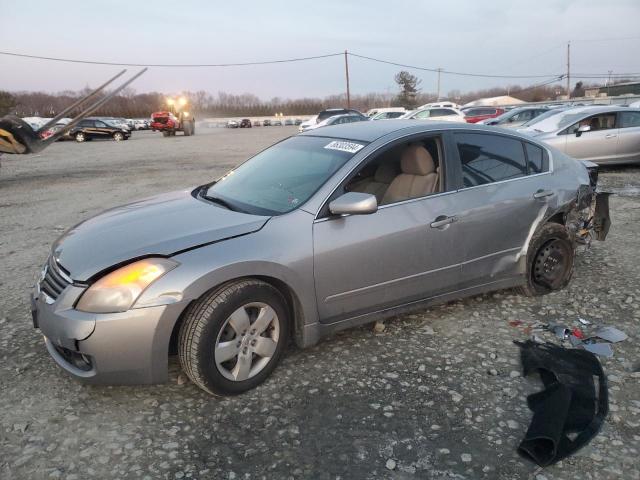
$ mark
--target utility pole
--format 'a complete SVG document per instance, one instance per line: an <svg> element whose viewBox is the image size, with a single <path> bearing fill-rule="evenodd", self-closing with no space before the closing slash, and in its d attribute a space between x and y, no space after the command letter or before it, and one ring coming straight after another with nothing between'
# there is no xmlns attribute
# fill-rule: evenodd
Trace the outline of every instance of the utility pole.
<svg viewBox="0 0 640 480"><path fill-rule="evenodd" d="M442 68L438 68L437 71L438 74L437 79L437 96L436 101L439 101L440 99L440 88L441 82L440 84L441 78L441 74Z"/></svg>
<svg viewBox="0 0 640 480"><path fill-rule="evenodd" d="M344 53L345 62L346 84L347 106L347 108L351 108L350 97L349 73L348 60L348 52L346 49Z"/></svg>
<svg viewBox="0 0 640 480"><path fill-rule="evenodd" d="M607 86L607 97L611 96L610 95L610 86L611 80L612 70L609 70L608 73L608 78L606 86Z"/></svg>
<svg viewBox="0 0 640 480"><path fill-rule="evenodd" d="M570 86L570 40L567 44L567 72L566 89L567 99L570 99L571 95Z"/></svg>

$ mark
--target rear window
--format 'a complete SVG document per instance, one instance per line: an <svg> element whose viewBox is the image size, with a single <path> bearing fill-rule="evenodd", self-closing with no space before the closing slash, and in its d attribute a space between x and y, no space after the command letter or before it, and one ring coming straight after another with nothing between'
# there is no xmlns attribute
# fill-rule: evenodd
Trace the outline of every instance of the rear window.
<svg viewBox="0 0 640 480"><path fill-rule="evenodd" d="M460 133L455 136L462 165L463 187L470 187L521 177L527 175L527 165L523 145L521 141L503 136L487 134L474 134Z"/></svg>
<svg viewBox="0 0 640 480"><path fill-rule="evenodd" d="M333 116L349 113L348 111L343 109L342 109L337 110L325 111L319 113L317 120L318 123L329 118Z"/></svg>

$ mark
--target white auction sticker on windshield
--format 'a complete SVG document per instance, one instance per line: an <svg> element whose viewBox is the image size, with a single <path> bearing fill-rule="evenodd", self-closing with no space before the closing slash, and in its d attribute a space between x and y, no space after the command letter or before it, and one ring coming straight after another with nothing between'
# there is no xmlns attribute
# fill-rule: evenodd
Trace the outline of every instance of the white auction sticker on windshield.
<svg viewBox="0 0 640 480"><path fill-rule="evenodd" d="M323 148L328 149L337 150L349 153L355 153L364 147L364 145L352 142L344 141L333 141Z"/></svg>

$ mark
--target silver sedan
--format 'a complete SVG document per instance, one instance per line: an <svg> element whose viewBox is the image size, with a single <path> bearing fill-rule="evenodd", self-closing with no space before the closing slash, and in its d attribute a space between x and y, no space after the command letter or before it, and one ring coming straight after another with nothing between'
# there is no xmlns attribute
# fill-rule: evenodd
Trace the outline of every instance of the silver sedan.
<svg viewBox="0 0 640 480"><path fill-rule="evenodd" d="M47 350L60 367L77 379L92 383L152 383L166 381L169 354L177 353L184 372L201 388L215 394L238 394L258 385L270 375L291 341L303 348L314 344L332 332L441 302L498 289L518 287L524 295L540 295L565 287L573 273L575 243L606 236L609 226L606 196L596 196L597 166L583 164L529 137L484 126L399 120L391 122L362 122L325 128L286 139L260 153L216 181L188 190L164 194L104 212L75 226L56 241L32 295L33 324L42 331Z"/></svg>
<svg viewBox="0 0 640 480"><path fill-rule="evenodd" d="M611 164L634 163L640 162L640 109L627 107L605 106L590 106L568 109L547 117L519 131L530 135L543 142L554 147L575 158L591 161L600 164Z"/></svg>

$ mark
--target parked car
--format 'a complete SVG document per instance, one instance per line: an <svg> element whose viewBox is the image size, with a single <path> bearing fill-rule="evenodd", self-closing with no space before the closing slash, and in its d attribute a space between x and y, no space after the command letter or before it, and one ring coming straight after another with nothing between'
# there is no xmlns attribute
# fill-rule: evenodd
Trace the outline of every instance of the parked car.
<svg viewBox="0 0 640 480"><path fill-rule="evenodd" d="M271 124L272 124L270 119L265 119L263 122L263 126L271 126Z"/></svg>
<svg viewBox="0 0 640 480"><path fill-rule="evenodd" d="M287 119L284 121L284 125L287 126L292 126L294 125L294 121L291 119Z"/></svg>
<svg viewBox="0 0 640 480"><path fill-rule="evenodd" d="M251 120L247 118L243 119L242 119L239 124L239 128L251 128L252 126Z"/></svg>
<svg viewBox="0 0 640 480"><path fill-rule="evenodd" d="M154 383L168 380L168 352L177 351L183 370L196 385L215 394L237 394L257 386L271 374L292 340L304 348L337 331L463 296L517 286L525 295L540 295L566 287L573 272L575 242L589 225L598 239L605 239L609 223L604 195L598 196L593 210L597 170L531 138L485 126L399 120L391 122L362 122L326 127L290 137L261 152L217 180L193 189L159 195L104 212L71 228L55 242L32 295L33 325L41 330L48 351L58 365L76 379L95 384Z"/></svg>
<svg viewBox="0 0 640 480"><path fill-rule="evenodd" d="M380 112L370 117L370 119L375 121L378 120L386 120L399 118L405 115L406 111L403 109L401 112L400 110L394 111L388 111Z"/></svg>
<svg viewBox="0 0 640 480"><path fill-rule="evenodd" d="M562 111L567 110L574 107L564 106L557 106L551 107L544 113L528 121L519 127L517 127L517 131L522 132L528 127Z"/></svg>
<svg viewBox="0 0 640 480"><path fill-rule="evenodd" d="M528 134L574 158L586 160L597 163L615 164L640 162L640 109L618 106L606 105L608 106L593 106L572 108L550 116L520 131Z"/></svg>
<svg viewBox="0 0 640 480"><path fill-rule="evenodd" d="M239 123L235 120L229 120L228 122L227 120L226 127L229 128L237 128L239 127Z"/></svg>
<svg viewBox="0 0 640 480"><path fill-rule="evenodd" d="M337 125L364 121L368 121L370 119L364 115L357 113L359 114L345 114L333 116L326 119L314 125L309 126L305 131L324 127L333 125Z"/></svg>
<svg viewBox="0 0 640 480"><path fill-rule="evenodd" d="M302 124L303 121L301 119L297 118L294 121L294 125L298 126Z"/></svg>
<svg viewBox="0 0 640 480"><path fill-rule="evenodd" d="M259 127L262 126L262 122L258 120L256 120L253 122L253 126L255 127Z"/></svg>
<svg viewBox="0 0 640 480"><path fill-rule="evenodd" d="M100 119L94 119L88 118L83 120L69 131L69 136L80 143L88 140L99 139L112 139L118 141L126 140L129 139L131 133L128 129L124 128L120 125L110 124Z"/></svg>
<svg viewBox="0 0 640 480"><path fill-rule="evenodd" d="M374 108L367 111L365 115L373 119L373 117L377 116L382 113L391 112L401 112L402 114L406 113L406 109L402 107L381 107L377 108ZM382 117L385 118L387 117Z"/></svg>
<svg viewBox="0 0 640 480"><path fill-rule="evenodd" d="M445 101L443 102L428 103L418 107L418 109L435 108L455 108L453 109L461 110L461 106L453 102Z"/></svg>
<svg viewBox="0 0 640 480"><path fill-rule="evenodd" d="M545 107L518 107L507 111L498 117L482 120L476 123L497 126L505 128L516 128L521 126L525 123L550 110Z"/></svg>
<svg viewBox="0 0 640 480"><path fill-rule="evenodd" d="M310 126L315 125L317 122L317 115L312 117L307 120L300 123L298 131L301 132L305 130Z"/></svg>
<svg viewBox="0 0 640 480"><path fill-rule="evenodd" d="M465 115L460 111L453 108L428 108L424 109L418 109L407 113L400 117L402 119L431 120L440 121L465 122Z"/></svg>
<svg viewBox="0 0 640 480"><path fill-rule="evenodd" d="M470 107L472 108L463 109L462 111L465 116L466 123L476 123L482 120L484 120L497 117L503 114L506 110L500 107Z"/></svg>
<svg viewBox="0 0 640 480"><path fill-rule="evenodd" d="M280 120L274 120L272 123L273 126L282 126L282 121Z"/></svg>

